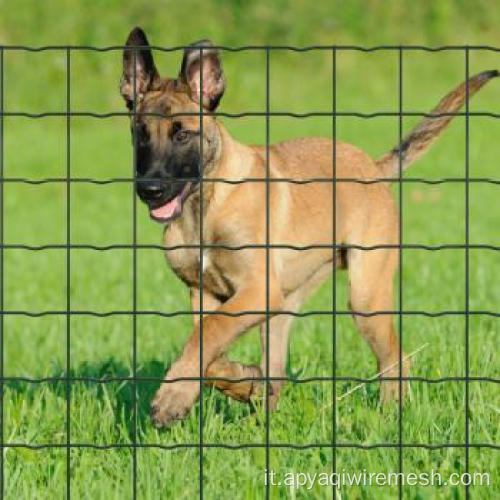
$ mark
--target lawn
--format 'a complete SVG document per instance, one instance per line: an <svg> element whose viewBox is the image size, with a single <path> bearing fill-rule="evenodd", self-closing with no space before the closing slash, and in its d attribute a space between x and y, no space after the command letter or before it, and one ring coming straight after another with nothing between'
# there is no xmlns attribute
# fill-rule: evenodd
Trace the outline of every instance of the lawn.
<svg viewBox="0 0 500 500"><path fill-rule="evenodd" d="M136 449L138 498L194 498L199 495L200 449L181 445L199 443L199 403L186 421L160 432L149 421L149 402L159 383L148 380L132 383L127 377L159 378L180 352L192 325L189 314L170 314L188 309L188 292L167 267L161 249L137 249L137 308L136 329L132 315L103 313L133 310L133 251L129 248L91 249L87 246L131 245L133 241L133 206L137 202L137 244L160 245L163 228L149 219L145 207L135 200L130 183L72 182L70 188L70 243L87 247L70 250L69 299L71 311L92 311L99 314L67 314L67 251L59 246L67 243L67 185L63 182L28 183L4 182L4 193L3 334L4 370L3 442L28 445L4 448L5 498L61 498L66 494L67 364L71 378L69 421L71 443L84 444L70 449L71 493L74 498L132 498L134 422L133 395L137 390L137 442L146 446ZM413 376L431 379L466 376L466 341L469 337L469 375L500 379L498 356L500 277L500 254L490 247L499 247L498 183L470 182L469 239L474 248L469 251L469 300L471 315L467 329L463 311L466 304L466 253L463 247L436 251L409 249L403 252L403 310L437 313L403 315L403 342L406 353L424 347L413 359ZM332 471L333 447L309 447L304 445L332 443L334 416L336 442L354 445L336 449L336 471L397 471L400 449L370 445L399 442L398 406L380 408L378 401L379 383L370 383L337 402L335 417L332 402L357 384L353 381L287 383L277 412L269 418L269 442L300 445L270 449L268 466L277 473ZM4 116L4 177L34 179L65 178L68 164L73 178L105 180L132 176L132 153L127 118L72 117L68 152L65 117L32 118ZM264 498L265 449L239 445L266 443L266 416L205 388L203 395L203 443L230 445L203 449L204 498ZM417 473L438 470L444 476L465 470L465 449L438 445L465 443L465 381L412 382L402 415L402 442L436 447L402 448L403 469ZM288 376L298 379L317 377L372 377L376 371L375 361L348 314L320 315L313 313L332 309L332 283L330 279L304 306L292 330ZM403 243L426 245L463 245L466 237L465 182L443 183L408 182L402 186ZM4 110L36 113L66 110L66 53L59 51L30 53L8 50L4 56ZM270 90L272 111L327 111L332 109L332 53L317 51L294 53L279 51L271 53ZM337 53L337 108L341 111L396 111L398 106L397 51L364 52L348 51ZM444 94L465 78L464 51L427 52L407 51L403 63L403 104L405 111L428 111ZM84 53L72 51L70 110L100 113L125 110L117 89L122 64L119 51ZM265 61L263 51L224 53L228 86L220 110L231 113L265 110ZM407 179L464 179L466 160L466 119L457 117L435 147L407 172ZM469 443L498 445L500 403L497 382L471 381L469 385ZM342 118L337 119L337 138L359 145L376 158L394 146L398 139L398 117ZM470 117L469 170L473 179L497 178L500 125L495 117ZM331 136L332 117L270 118L271 141L300 136ZM499 493L498 449L472 447L469 459L470 471L490 472L492 487L471 487L472 498L495 498ZM265 119L263 117L222 119L229 131L244 143L265 143ZM404 498L465 498L465 487L404 487ZM493 80L470 104L470 110L500 113L500 80ZM258 332L254 329L229 351L232 358L252 363L259 362ZM398 498L397 486L350 487L340 491L341 498ZM271 488L271 498L332 498L332 489L316 485L313 491ZM470 50L470 73L500 67L498 52ZM98 31L93 39L79 34L78 43L121 44L126 35L128 24L111 40ZM176 75L180 53L161 53L156 60L161 71ZM347 311L347 277L339 272L336 282L336 310ZM154 44L175 44L171 34L164 38L154 21ZM233 34L220 39L234 45L251 42ZM316 41L301 32L296 39L305 44ZM404 118L405 132L416 123L417 118ZM336 334L336 363L333 367L333 330ZM134 331L137 348L136 366L133 355ZM45 246L53 247L37 251L21 248ZM266 33L258 32L258 40L265 44ZM279 30L267 39L279 42ZM62 22L62 34L72 32ZM11 34L11 44L23 41Z"/></svg>

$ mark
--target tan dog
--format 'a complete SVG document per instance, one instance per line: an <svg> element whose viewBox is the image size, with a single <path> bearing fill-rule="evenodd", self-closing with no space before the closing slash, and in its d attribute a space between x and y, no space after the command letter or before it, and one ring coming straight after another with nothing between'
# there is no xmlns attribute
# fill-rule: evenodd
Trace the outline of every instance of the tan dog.
<svg viewBox="0 0 500 500"><path fill-rule="evenodd" d="M275 378L284 377L289 333L293 315L278 311L297 312L306 297L332 272L333 264L349 270L350 306L356 313L354 320L377 358L379 371L392 367L383 376L398 377L400 353L391 315L369 313L393 310L393 282L398 263L398 216L388 183L365 184L341 181L347 178L365 180L398 176L400 156L405 168L426 150L450 121L452 115L424 119L398 147L376 162L355 146L318 138L304 138L279 143L269 148L269 244L280 246L269 250L268 270L266 259L266 147L248 146L235 141L210 112L216 108L224 92L225 84L219 53L206 41L186 49L178 78L159 78L144 32L137 27L129 35L127 46L144 46L133 55L133 50L125 50L121 91L130 109L136 108L137 118L132 123L132 131L137 148L138 196L148 204L152 218L168 224L163 237L165 246L179 248L166 251L167 260L179 278L190 288L193 312L200 309L200 273L203 281L203 311L212 312L203 316L202 371L200 375L200 325L196 313L194 327L181 356L166 373L166 381L204 376L246 380L235 382L217 380L214 385L230 396L245 402L261 391L263 373ZM199 396L199 381L181 380L162 384L152 403L152 422L159 427L185 417ZM223 354L237 337L252 327L262 323L262 359L260 368L229 361ZM433 113L453 113L460 109L465 100L466 86L462 84L439 103ZM336 206L333 210L333 182L298 184L278 181L284 179L332 178L334 149L336 153ZM487 71L472 77L467 84L470 97L499 72ZM399 381L382 382L381 398L385 401L398 395ZM271 311L269 338L270 360L266 359L265 308ZM282 382L273 380L270 387L272 408L276 405ZM251 178L263 180L236 184L212 181L216 178L234 181ZM200 259L199 240L202 216L204 253ZM345 247L335 255L330 246L334 242ZM200 99L205 112L201 129L199 119ZM202 191L196 178L200 176L200 164L204 181ZM366 251L358 247L390 246ZM301 251L291 248L313 245L311 249ZM409 367L405 365L401 371L407 376ZM204 46L202 65L199 46ZM200 141L204 155L200 159Z"/></svg>

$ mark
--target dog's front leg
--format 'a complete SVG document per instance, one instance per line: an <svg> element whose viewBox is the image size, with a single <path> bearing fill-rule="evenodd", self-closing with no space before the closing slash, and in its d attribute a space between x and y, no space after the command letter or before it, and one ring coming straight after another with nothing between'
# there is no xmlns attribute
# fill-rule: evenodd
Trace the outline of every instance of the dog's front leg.
<svg viewBox="0 0 500 500"><path fill-rule="evenodd" d="M165 381L157 392L151 406L153 424L157 427L162 427L186 416L199 395L200 385L199 380L176 380L182 378L199 378L205 371L208 365L235 340L237 336L261 321L265 316L266 303L264 290L266 285L261 280L252 283L248 282L227 301L212 313L203 317L201 326L196 324L188 341L184 347L182 355L171 367L166 376ZM269 309L274 311L281 309L282 301L281 294L278 287L271 285ZM202 362L200 367L200 350L202 350Z"/></svg>

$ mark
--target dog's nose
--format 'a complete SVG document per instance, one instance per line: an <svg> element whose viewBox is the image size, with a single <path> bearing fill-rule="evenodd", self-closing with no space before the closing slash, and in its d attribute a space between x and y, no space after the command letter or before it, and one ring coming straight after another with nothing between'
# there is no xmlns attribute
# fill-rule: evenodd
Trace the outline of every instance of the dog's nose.
<svg viewBox="0 0 500 500"><path fill-rule="evenodd" d="M139 196L144 200L152 201L160 199L163 195L164 190L162 184L158 182L139 182L137 189Z"/></svg>

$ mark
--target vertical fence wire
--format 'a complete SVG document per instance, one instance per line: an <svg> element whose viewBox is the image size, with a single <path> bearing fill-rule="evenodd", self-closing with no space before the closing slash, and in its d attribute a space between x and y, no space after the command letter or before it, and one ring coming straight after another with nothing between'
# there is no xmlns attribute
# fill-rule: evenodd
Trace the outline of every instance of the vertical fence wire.
<svg viewBox="0 0 500 500"><path fill-rule="evenodd" d="M137 462L138 428L138 405L137 382L137 206L136 197L137 175L137 144L138 139L137 126L137 98L138 94L137 89L137 48L133 49L133 117L133 136L132 187L132 191L131 195L132 201L132 368L133 374L131 388L132 394L133 420L132 439L133 443L132 452L132 495L134 500L137 498L137 472L138 466Z"/></svg>
<svg viewBox="0 0 500 500"><path fill-rule="evenodd" d="M67 243L66 256L66 365L66 499L71 499L71 381L71 317L70 313L71 309L71 181L71 89L71 52L69 48L66 49L66 181L66 239Z"/></svg>
<svg viewBox="0 0 500 500"><path fill-rule="evenodd" d="M470 257L469 253L470 235L469 231L470 203L469 176L470 178L469 151L469 53L469 49L467 46L465 49L465 147L465 304L465 385L465 465L466 473L469 473L469 444L470 440L469 429L470 407L469 395L470 360L469 343L470 339L469 322L469 310L470 306L469 299L469 287ZM465 485L466 498L468 499L470 494L469 485Z"/></svg>
<svg viewBox="0 0 500 500"><path fill-rule="evenodd" d="M204 175L204 164L203 157L204 153L203 122L204 113L203 108L204 103L203 88L204 83L203 80L203 48L201 45L199 51L200 61L200 77L199 122L199 128L200 132L199 139L199 147L200 149L199 160L200 198L199 219L199 318L199 387L200 392L199 401L199 466L199 494L200 500L202 500L204 495L204 419L203 396L203 388L204 384L203 379L204 374L203 365L203 355L204 341L203 336L204 332L203 325L203 293L204 287L203 283L204 267L203 243L204 235L203 215L204 211L204 185L203 181Z"/></svg>
<svg viewBox="0 0 500 500"><path fill-rule="evenodd" d="M401 46L398 50L398 175L399 231L399 247L398 251L399 261L398 288L398 326L399 334L398 385L398 441L399 445L398 452L398 473L403 474L403 312L403 238L403 185L402 181L403 165L402 147L403 141L403 51ZM401 481L398 485L398 495L400 499L403 497L403 486Z"/></svg>
<svg viewBox="0 0 500 500"><path fill-rule="evenodd" d="M265 443L266 447L265 454L266 471L270 471L270 409L269 405L270 389L270 334L269 330L270 324L270 283L269 285L270 271L269 267L270 261L269 249L270 243L270 158L269 148L270 144L270 52L269 47L266 47L265 55L266 67L265 73L266 81L266 101L265 152L266 205L265 210L266 240L265 245L266 269L266 282L265 301L266 305L265 318L265 408ZM266 499L270 499L270 483L266 480Z"/></svg>
<svg viewBox="0 0 500 500"><path fill-rule="evenodd" d="M4 50L2 46L0 49L0 498L4 498L4 395L4 301L4 136L3 132L4 110Z"/></svg>
<svg viewBox="0 0 500 500"><path fill-rule="evenodd" d="M337 105L337 85L336 81L337 57L337 52L335 46L331 53L332 69L332 240L333 244L332 251L332 265L333 269L332 274L332 472L336 474L337 464L337 392L336 375L337 353L337 317L336 313L337 287L336 277L337 273L337 222L336 224L338 210L336 193L337 185L336 181L337 177L337 163L336 159L337 147L336 143L337 137L337 123L336 119ZM332 484L332 498L336 499L336 487Z"/></svg>

